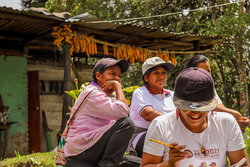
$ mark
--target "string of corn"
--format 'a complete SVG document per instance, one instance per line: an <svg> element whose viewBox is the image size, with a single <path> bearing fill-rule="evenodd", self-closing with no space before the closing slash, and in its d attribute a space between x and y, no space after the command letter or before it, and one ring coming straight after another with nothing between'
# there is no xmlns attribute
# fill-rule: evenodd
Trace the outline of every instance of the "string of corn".
<svg viewBox="0 0 250 167"><path fill-rule="evenodd" d="M70 49L69 51L70 55L73 55L73 52L84 52L89 58L92 54L93 55L99 54L98 53L97 43L103 45L103 54L106 55L112 54L109 51L109 47L112 47L113 51L113 56L117 58L118 59L125 59L130 61L130 63L141 62L145 62L147 58L151 58L154 55L161 58L162 59L167 62L171 61L171 63L175 65L177 64L174 51L171 52L171 55L169 55L169 51L161 51L160 49L156 51L151 50L144 48L133 46L122 44L111 44L106 41L105 42L98 40L96 40L93 36L89 36L77 33L75 30L74 32L70 29L71 25L72 24L66 25L67 24L62 24L62 25L58 27L54 27L54 31L52 33L53 37L55 38L54 43L58 48L62 46L62 41L64 40L70 45Z"/></svg>

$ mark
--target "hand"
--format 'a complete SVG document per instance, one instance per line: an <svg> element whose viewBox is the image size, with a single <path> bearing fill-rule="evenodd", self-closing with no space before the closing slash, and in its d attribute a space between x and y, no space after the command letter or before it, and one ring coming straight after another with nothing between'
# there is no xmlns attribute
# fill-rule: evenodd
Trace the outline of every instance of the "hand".
<svg viewBox="0 0 250 167"><path fill-rule="evenodd" d="M103 84L102 89L108 96L110 95L119 88L121 88L121 85L118 81L114 80L109 80L107 81Z"/></svg>
<svg viewBox="0 0 250 167"><path fill-rule="evenodd" d="M190 156L190 153L185 151L180 151L182 150L187 147L185 146L187 145L182 145L178 146L178 143L175 142L175 143L170 144L176 147L174 148L170 148L169 155L169 165L172 167L179 166L180 161L184 159L189 156Z"/></svg>
<svg viewBox="0 0 250 167"><path fill-rule="evenodd" d="M237 120L238 123L243 133L245 133L245 128L249 125L250 121L247 117L243 117L239 120Z"/></svg>

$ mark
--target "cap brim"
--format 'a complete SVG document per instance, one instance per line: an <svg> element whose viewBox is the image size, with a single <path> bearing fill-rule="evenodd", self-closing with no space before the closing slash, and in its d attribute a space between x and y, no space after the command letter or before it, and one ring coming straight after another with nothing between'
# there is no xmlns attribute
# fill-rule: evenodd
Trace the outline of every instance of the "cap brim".
<svg viewBox="0 0 250 167"><path fill-rule="evenodd" d="M175 64L174 66L172 63L164 62L166 63L155 64L157 65L152 65L149 67L148 68L144 73L142 68L143 75L144 77L144 75L147 71L156 67L161 66L165 67L167 71L169 71L175 68Z"/></svg>
<svg viewBox="0 0 250 167"><path fill-rule="evenodd" d="M115 61L117 62L112 62L106 65L105 67L110 67L116 65L118 65L121 69L121 73L122 73L126 72L129 66L129 64L127 60L123 59L119 60Z"/></svg>
<svg viewBox="0 0 250 167"><path fill-rule="evenodd" d="M175 65L171 63L165 62L167 63L164 63L158 64L152 67L153 68L159 66L164 66L167 70L168 71L169 71L175 68Z"/></svg>
<svg viewBox="0 0 250 167"><path fill-rule="evenodd" d="M208 101L204 101L196 102L191 101L183 100L179 98L174 95L173 101L176 107L183 110L190 111L197 111L202 112L211 111L215 109L216 108L217 102L215 98L212 99Z"/></svg>

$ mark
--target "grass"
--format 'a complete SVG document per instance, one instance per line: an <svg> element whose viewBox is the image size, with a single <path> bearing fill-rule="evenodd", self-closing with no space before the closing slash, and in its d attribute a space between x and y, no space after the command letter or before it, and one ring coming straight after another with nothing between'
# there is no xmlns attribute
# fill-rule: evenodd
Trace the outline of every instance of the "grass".
<svg viewBox="0 0 250 167"><path fill-rule="evenodd" d="M12 158L7 158L0 162L0 166L3 167L55 167L55 158L56 152L37 153L30 154L22 156L17 152L14 153L16 153L16 157Z"/></svg>

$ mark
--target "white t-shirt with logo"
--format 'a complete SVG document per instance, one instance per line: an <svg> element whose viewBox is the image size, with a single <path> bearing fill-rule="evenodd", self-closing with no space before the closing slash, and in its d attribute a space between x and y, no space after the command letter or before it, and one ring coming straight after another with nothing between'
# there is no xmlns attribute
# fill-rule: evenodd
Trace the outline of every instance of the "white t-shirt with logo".
<svg viewBox="0 0 250 167"><path fill-rule="evenodd" d="M163 99L161 95L162 94L154 94L151 89L144 86L135 90L133 93L130 109L131 109L130 114L131 119L135 122L135 126L148 129L150 122L141 117L141 113L144 109L148 107L152 107L153 109L158 111L164 114L172 112L176 110L176 108L173 102L173 96L174 92L172 91L163 89Z"/></svg>
<svg viewBox="0 0 250 167"><path fill-rule="evenodd" d="M186 145L185 150L189 151L191 156L181 161L180 162L180 167L187 167L191 166L195 167L202 166L208 166L214 164L218 167L224 167L226 162L226 151L236 151L244 148L245 146L242 136L241 131L236 121L232 115L227 113L218 112L214 112L212 116L211 111L208 115L208 127L201 133L193 133L186 128L179 117L176 121L176 113L175 112L163 115L156 118L152 121L148 130L145 140L143 152L157 156L163 156L163 161L169 160L169 147L163 145L149 140L150 138L169 144L177 142L181 145ZM207 156L204 156L201 152L201 147L197 141L207 149Z"/></svg>

